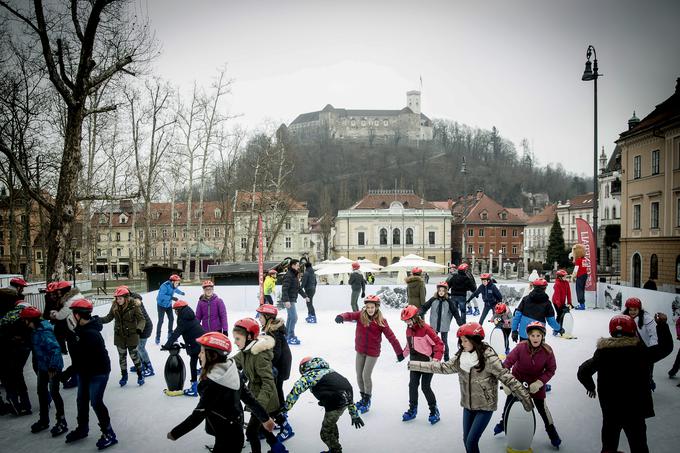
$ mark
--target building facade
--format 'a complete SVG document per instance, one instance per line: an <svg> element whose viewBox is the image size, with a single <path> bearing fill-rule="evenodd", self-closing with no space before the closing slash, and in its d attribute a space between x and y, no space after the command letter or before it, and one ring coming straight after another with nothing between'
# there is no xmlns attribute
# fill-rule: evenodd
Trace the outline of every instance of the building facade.
<svg viewBox="0 0 680 453"><path fill-rule="evenodd" d="M621 229L621 279L623 283L640 288L648 278L655 278L659 289L672 292L680 292L680 79L678 77L673 95L657 106L651 113L622 133L616 143L621 149L622 176L621 193L622 222Z"/></svg>
<svg viewBox="0 0 680 453"><path fill-rule="evenodd" d="M599 264L602 270L608 273L618 275L621 269L620 256L621 216L621 156L620 147L616 146L608 161L603 148L600 158L600 172L598 176L599 188L598 211L598 248Z"/></svg>
<svg viewBox="0 0 680 453"><path fill-rule="evenodd" d="M594 203L593 200L594 195L592 191L589 193L578 195L564 202L558 202L557 207L557 215L563 231L564 242L566 247L570 248L578 242L576 224L576 219L579 218L585 219L592 229L592 219Z"/></svg>
<svg viewBox="0 0 680 453"><path fill-rule="evenodd" d="M529 261L535 262L546 263L547 257L547 251L549 244L549 237L557 210L557 204L552 204L547 206L540 212L528 219L524 232L525 253L524 258Z"/></svg>
<svg viewBox="0 0 680 453"><path fill-rule="evenodd" d="M320 111L305 113L298 116L288 127L290 133L302 141L313 140L323 136L339 140L348 140L372 143L391 143L428 141L433 139L433 125L431 120L421 112L421 91L408 91L407 96L407 106L399 110L363 110L336 108L329 104Z"/></svg>
<svg viewBox="0 0 680 453"><path fill-rule="evenodd" d="M345 256L350 259L368 259L382 266L397 262L402 255L417 254L428 260L443 264L447 264L449 257L451 222L452 216L450 210L441 208L417 195L411 190L369 190L368 194L348 209L339 210L335 220L334 257Z"/></svg>

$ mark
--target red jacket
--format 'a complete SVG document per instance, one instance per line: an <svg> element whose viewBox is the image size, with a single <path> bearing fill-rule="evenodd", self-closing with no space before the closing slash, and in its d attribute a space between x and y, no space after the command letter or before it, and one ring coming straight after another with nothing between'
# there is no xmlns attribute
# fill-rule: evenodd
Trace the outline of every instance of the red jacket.
<svg viewBox="0 0 680 453"><path fill-rule="evenodd" d="M406 331L407 345L404 351L404 356L410 353L412 361L429 361L433 358L437 361L441 361L444 351L444 343L431 326L425 323L421 327L415 324L411 327L408 327Z"/></svg>
<svg viewBox="0 0 680 453"><path fill-rule="evenodd" d="M574 262L574 265L579 267L577 273L577 277L584 275L586 275L588 272L584 258L576 258Z"/></svg>
<svg viewBox="0 0 680 453"><path fill-rule="evenodd" d="M571 291L569 282L565 280L559 278L555 280L553 291L552 301L556 307L561 308L565 305L565 297L568 304L570 305L572 304Z"/></svg>
<svg viewBox="0 0 680 453"><path fill-rule="evenodd" d="M356 321L355 344L355 351L373 357L377 357L380 355L382 335L383 333L392 346L397 355L402 354L402 349L399 342L387 322L387 320L384 320L384 327L379 326L375 320L371 320L368 326L364 326L360 321L361 311L349 312L341 314L345 321Z"/></svg>
<svg viewBox="0 0 680 453"><path fill-rule="evenodd" d="M513 348L503 363L504 367L511 370L514 377L521 382L531 384L538 379L544 384L539 391L531 395L533 398L544 399L546 398L545 384L554 376L556 369L556 362L554 354L548 345L544 345L533 351L528 341L523 341Z"/></svg>

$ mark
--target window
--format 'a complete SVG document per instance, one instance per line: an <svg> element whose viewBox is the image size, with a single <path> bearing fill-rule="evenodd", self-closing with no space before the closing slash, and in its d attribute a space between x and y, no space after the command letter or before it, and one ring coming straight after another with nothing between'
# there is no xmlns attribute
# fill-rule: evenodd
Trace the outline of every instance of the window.
<svg viewBox="0 0 680 453"><path fill-rule="evenodd" d="M434 231L429 231L428 234L429 245L433 245L435 244L436 236Z"/></svg>
<svg viewBox="0 0 680 453"><path fill-rule="evenodd" d="M351 120L350 124L353 128L354 127L356 126L356 122L355 120Z"/></svg>
<svg viewBox="0 0 680 453"><path fill-rule="evenodd" d="M138 235L140 240L144 240L144 231L142 230L140 230Z"/></svg>
<svg viewBox="0 0 680 453"><path fill-rule="evenodd" d="M209 228L205 228L204 231L204 238L209 238L210 236L210 232Z"/></svg>
<svg viewBox="0 0 680 453"><path fill-rule="evenodd" d="M128 232L128 240L129 242L132 241L132 232Z"/></svg>
<svg viewBox="0 0 680 453"><path fill-rule="evenodd" d="M395 245L400 245L400 230L398 229L394 229L393 232L393 237L392 244Z"/></svg>
<svg viewBox="0 0 680 453"><path fill-rule="evenodd" d="M676 226L679 227L680 227L680 198L677 198L676 201Z"/></svg>
<svg viewBox="0 0 680 453"><path fill-rule="evenodd" d="M366 245L365 242L365 233L363 232L358 232L357 243L361 246Z"/></svg>
<svg viewBox="0 0 680 453"><path fill-rule="evenodd" d="M291 237L285 237L285 248L287 249L291 249L292 247L292 241Z"/></svg>
<svg viewBox="0 0 680 453"><path fill-rule="evenodd" d="M37 251L36 254L36 259L38 260L42 260L42 251ZM0 253L1 256L4 253Z"/></svg>
<svg viewBox="0 0 680 453"><path fill-rule="evenodd" d="M172 247L172 250L171 248L173 256L176 256L177 254L177 247Z"/></svg>
<svg viewBox="0 0 680 453"><path fill-rule="evenodd" d="M286 219L285 222L285 228L286 230L290 230L291 228L291 223L290 219Z"/></svg>
<svg viewBox="0 0 680 453"><path fill-rule="evenodd" d="M128 217L123 214L121 214L119 218L119 223L122 224L127 224L128 222Z"/></svg>
<svg viewBox="0 0 680 453"><path fill-rule="evenodd" d="M182 238L185 239L187 238L187 231L185 228L182 232Z"/></svg>
<svg viewBox="0 0 680 453"><path fill-rule="evenodd" d="M365 127L366 125L366 120L361 120L361 126Z"/></svg>
<svg viewBox="0 0 680 453"><path fill-rule="evenodd" d="M214 238L219 238L220 236L220 229L218 228L214 228Z"/></svg>
<svg viewBox="0 0 680 453"><path fill-rule="evenodd" d="M507 237L507 230L505 229L501 229L501 237Z"/></svg>
<svg viewBox="0 0 680 453"><path fill-rule="evenodd" d="M501 220L507 220L507 212L501 212L500 217Z"/></svg>
<svg viewBox="0 0 680 453"><path fill-rule="evenodd" d="M616 206L613 206L612 209L612 219L617 219Z"/></svg>
<svg viewBox="0 0 680 453"><path fill-rule="evenodd" d="M427 257L428 261L435 262L436 262L436 257L434 256L429 256Z"/></svg>
<svg viewBox="0 0 680 453"><path fill-rule="evenodd" d="M300 221L300 229L303 233L305 231L306 227L306 220L303 218L301 218Z"/></svg>
<svg viewBox="0 0 680 453"><path fill-rule="evenodd" d="M478 234L479 237L484 237L484 229L482 228L480 228Z"/></svg>
<svg viewBox="0 0 680 453"><path fill-rule="evenodd" d="M384 120L383 122L383 126L387 127L389 125L389 121L388 120Z"/></svg>
<svg viewBox="0 0 680 453"><path fill-rule="evenodd" d="M139 251L139 256L140 258L144 258L145 254L144 253L144 248L141 248L140 246Z"/></svg>
<svg viewBox="0 0 680 453"><path fill-rule="evenodd" d="M609 218L609 209L607 206L604 211L604 220L610 219Z"/></svg>
<svg viewBox="0 0 680 453"><path fill-rule="evenodd" d="M484 245L479 245L478 248L478 253L479 255L483 255L484 253Z"/></svg>
<svg viewBox="0 0 680 453"><path fill-rule="evenodd" d="M116 256L119 257L122 255L122 250L121 248L117 248L116 251Z"/></svg>
<svg viewBox="0 0 680 453"><path fill-rule="evenodd" d="M4 246L0 246L0 256L4 256Z"/></svg>
<svg viewBox="0 0 680 453"><path fill-rule="evenodd" d="M474 235L474 229L470 228L468 231L468 237L473 237Z"/></svg>
<svg viewBox="0 0 680 453"><path fill-rule="evenodd" d="M380 241L380 245L387 245L387 231L385 228L381 228L379 233Z"/></svg>
<svg viewBox="0 0 680 453"><path fill-rule="evenodd" d="M487 220L488 218L488 213L485 211L480 214L480 218L483 220Z"/></svg>
<svg viewBox="0 0 680 453"><path fill-rule="evenodd" d="M652 254L650 260L650 278L653 279L658 279L658 258L656 254Z"/></svg>
<svg viewBox="0 0 680 453"><path fill-rule="evenodd" d="M406 245L413 245L413 229L409 228L407 228L406 231L406 236L405 241L406 239Z"/></svg>
<svg viewBox="0 0 680 453"><path fill-rule="evenodd" d="M590 214L586 214L586 219L587 223L590 223Z"/></svg>
<svg viewBox="0 0 680 453"><path fill-rule="evenodd" d="M151 239L156 239L156 230L154 229L152 230L151 231Z"/></svg>
<svg viewBox="0 0 680 453"><path fill-rule="evenodd" d="M651 161L651 173L652 175L656 175L660 173L660 151L658 150L654 150L653 152L652 150Z"/></svg>
<svg viewBox="0 0 680 453"><path fill-rule="evenodd" d="M157 255L157 251L155 247L151 248L151 253L152 257L156 257Z"/></svg>
<svg viewBox="0 0 680 453"><path fill-rule="evenodd" d="M247 238L243 237L242 237L240 241L240 247L241 249L245 249L247 246Z"/></svg>
<svg viewBox="0 0 680 453"><path fill-rule="evenodd" d="M163 228L165 229L162 229L162 235L163 239L167 239L168 235L167 233L167 229Z"/></svg>
<svg viewBox="0 0 680 453"><path fill-rule="evenodd" d="M512 234L513 237L518 237L518 233L517 229L513 229Z"/></svg>
<svg viewBox="0 0 680 453"><path fill-rule="evenodd" d="M166 244L164 244L162 250L162 256L165 257L168 255L168 249Z"/></svg>
<svg viewBox="0 0 680 453"><path fill-rule="evenodd" d="M605 187L605 198L608 198L609 196L609 184L606 184Z"/></svg>
<svg viewBox="0 0 680 453"><path fill-rule="evenodd" d="M508 254L507 253L507 246L503 245L502 245L501 249L501 253L504 255Z"/></svg>
<svg viewBox="0 0 680 453"><path fill-rule="evenodd" d="M121 236L119 232L116 232L115 235L116 241L119 242L120 242L121 238Z"/></svg>
<svg viewBox="0 0 680 453"><path fill-rule="evenodd" d="M651 205L650 223L650 227L653 229L658 229L659 227L659 202L652 202Z"/></svg>
<svg viewBox="0 0 680 453"><path fill-rule="evenodd" d="M638 230L640 229L641 211L641 205L637 204L633 206L633 217L632 221L633 227L634 230Z"/></svg>
<svg viewBox="0 0 680 453"><path fill-rule="evenodd" d="M214 218L217 219L221 218L221 210L218 208L217 207L214 211Z"/></svg>
<svg viewBox="0 0 680 453"><path fill-rule="evenodd" d="M518 250L516 245L513 245L512 248L512 254L515 255L517 254L517 250Z"/></svg>
<svg viewBox="0 0 680 453"><path fill-rule="evenodd" d="M468 254L472 254L474 249L473 245L468 245L468 248L467 252Z"/></svg>
<svg viewBox="0 0 680 453"><path fill-rule="evenodd" d="M641 155L640 157L639 155L634 157L633 164L633 179L637 179L641 177Z"/></svg>
<svg viewBox="0 0 680 453"><path fill-rule="evenodd" d="M303 248L306 249L307 249L308 245L308 239L306 238L304 238L303 243Z"/></svg>

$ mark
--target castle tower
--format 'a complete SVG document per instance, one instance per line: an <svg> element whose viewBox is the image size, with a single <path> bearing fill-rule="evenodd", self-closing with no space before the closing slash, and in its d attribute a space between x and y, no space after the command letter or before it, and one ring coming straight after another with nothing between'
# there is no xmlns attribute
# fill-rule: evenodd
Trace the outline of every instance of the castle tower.
<svg viewBox="0 0 680 453"><path fill-rule="evenodd" d="M414 113L421 114L421 91L412 90L407 92L407 105Z"/></svg>

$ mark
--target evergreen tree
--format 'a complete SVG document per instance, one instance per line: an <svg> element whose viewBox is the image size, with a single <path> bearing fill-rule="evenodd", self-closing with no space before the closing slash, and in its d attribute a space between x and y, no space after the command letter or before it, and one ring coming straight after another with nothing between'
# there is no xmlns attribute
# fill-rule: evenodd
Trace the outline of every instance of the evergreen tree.
<svg viewBox="0 0 680 453"><path fill-rule="evenodd" d="M566 249L562 229L557 215L555 215L550 233L546 258L548 263L552 266L554 262L557 262L560 267L566 267L568 264L568 253Z"/></svg>

